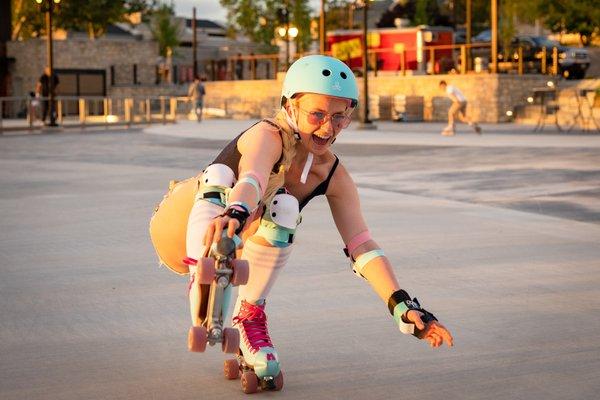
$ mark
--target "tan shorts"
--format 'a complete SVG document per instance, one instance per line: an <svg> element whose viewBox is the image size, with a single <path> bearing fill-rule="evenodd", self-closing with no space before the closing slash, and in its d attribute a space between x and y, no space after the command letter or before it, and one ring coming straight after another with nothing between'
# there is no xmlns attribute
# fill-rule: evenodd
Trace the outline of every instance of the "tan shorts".
<svg viewBox="0 0 600 400"><path fill-rule="evenodd" d="M466 101L458 103L454 102L453 103L448 111L454 115L455 115L459 112L463 114L463 115L466 114L467 102L468 101Z"/></svg>

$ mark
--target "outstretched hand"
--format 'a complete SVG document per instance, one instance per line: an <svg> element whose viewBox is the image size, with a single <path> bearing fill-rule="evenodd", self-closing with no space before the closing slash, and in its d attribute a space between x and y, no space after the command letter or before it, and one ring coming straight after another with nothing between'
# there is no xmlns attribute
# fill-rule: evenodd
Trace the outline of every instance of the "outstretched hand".
<svg viewBox="0 0 600 400"><path fill-rule="evenodd" d="M446 328L439 322L434 320L426 324L421 320L422 313L416 310L411 310L406 313L406 319L415 324L416 328L423 331L418 337L419 339L423 339L428 341L431 347L436 348L441 346L445 341L448 347L453 347L453 338L448 329Z"/></svg>

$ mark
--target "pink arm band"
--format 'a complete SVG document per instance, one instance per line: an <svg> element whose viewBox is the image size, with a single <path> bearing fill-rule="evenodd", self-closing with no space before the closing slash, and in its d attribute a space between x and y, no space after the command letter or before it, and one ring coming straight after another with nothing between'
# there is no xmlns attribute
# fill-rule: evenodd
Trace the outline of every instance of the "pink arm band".
<svg viewBox="0 0 600 400"><path fill-rule="evenodd" d="M367 230L358 234L351 239L344 250L344 251L348 257L351 257L351 254L361 245L370 240L371 240L371 236L369 231Z"/></svg>
<svg viewBox="0 0 600 400"><path fill-rule="evenodd" d="M253 170L243 172L240 176L239 179L243 179L241 178L246 177L254 178L259 184L261 193L261 198L264 194L268 183L268 179L264 175L257 171Z"/></svg>

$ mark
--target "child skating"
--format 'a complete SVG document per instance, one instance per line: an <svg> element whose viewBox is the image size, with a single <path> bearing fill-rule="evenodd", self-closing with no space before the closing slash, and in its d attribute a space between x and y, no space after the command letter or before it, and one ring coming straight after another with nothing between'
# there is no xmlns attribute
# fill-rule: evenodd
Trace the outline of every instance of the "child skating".
<svg viewBox="0 0 600 400"><path fill-rule="evenodd" d="M338 135L348 126L360 95L353 73L343 62L327 56L315 55L300 58L288 70L283 85L280 109L273 118L260 121L236 137L194 181L197 189L187 224L186 255L190 278L189 290L192 325L199 326L203 321L198 316L206 286L201 284L203 267L198 262L211 253L226 235L243 243L240 258L250 264L246 283L235 288L231 283L224 288L223 321L231 322L240 334L238 364L227 361L225 367L231 379L237 377L236 367L241 370L243 390L247 393L255 392L258 388L280 390L284 383L275 343L267 326L269 292L286 264L294 245L294 238L301 219L300 212L314 196L325 195L344 246L343 251L351 259L353 272L368 282L381 299L402 332L426 341L434 348L445 343L452 347L451 333L401 287L384 252L372 238L361 212L357 188L349 174L331 148ZM389 210L391 216L399 210Z"/></svg>
<svg viewBox="0 0 600 400"><path fill-rule="evenodd" d="M477 134L481 134L481 129L478 124L474 122L469 118L466 117L467 100L461 91L453 85L448 85L443 79L439 84L440 89L444 91L444 92L452 102L452 103L448 111L448 125L443 130L441 134L445 136L453 136L455 133L455 120L458 118L461 122L466 123L474 129Z"/></svg>

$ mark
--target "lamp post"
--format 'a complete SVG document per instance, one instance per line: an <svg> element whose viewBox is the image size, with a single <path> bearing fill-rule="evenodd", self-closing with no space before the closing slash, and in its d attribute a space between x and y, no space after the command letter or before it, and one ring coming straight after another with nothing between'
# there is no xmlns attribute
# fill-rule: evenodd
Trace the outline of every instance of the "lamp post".
<svg viewBox="0 0 600 400"><path fill-rule="evenodd" d="M491 70L492 73L497 73L498 67L498 16L497 18L498 10L498 0L491 0L491 63L492 61Z"/></svg>
<svg viewBox="0 0 600 400"><path fill-rule="evenodd" d="M325 54L326 46L326 40L325 36L326 34L326 30L325 23L326 25L325 4L325 0L321 0L319 20L319 48L320 54Z"/></svg>
<svg viewBox="0 0 600 400"><path fill-rule="evenodd" d="M363 87L364 99L363 112L361 116L361 122L358 129L376 129L376 127L369 118L369 107L368 84L368 42L367 38L368 32L368 27L367 23L368 19L368 8L369 0L362 0L363 4L363 31L362 44L363 50L362 54L363 76Z"/></svg>
<svg viewBox="0 0 600 400"><path fill-rule="evenodd" d="M193 64L193 79L195 79L197 75L198 71L197 54L197 37L196 33L197 29L196 23L197 25L196 14L196 7L193 7L192 32L193 30L192 42Z"/></svg>
<svg viewBox="0 0 600 400"><path fill-rule="evenodd" d="M295 39L299 33L298 29L294 26L290 26L289 21L288 21L285 26L280 27L277 31L280 37L285 40L286 56L286 70L289 69L290 61L290 39Z"/></svg>
<svg viewBox="0 0 600 400"><path fill-rule="evenodd" d="M48 81L49 89L49 103L50 121L49 126L58 126L56 122L55 107L54 103L55 97L53 58L53 43L52 18L54 5L60 3L60 0L35 0L38 5L41 5L43 11L46 15L47 47L47 64L49 71L49 77Z"/></svg>
<svg viewBox="0 0 600 400"><path fill-rule="evenodd" d="M278 16L279 22L284 25L277 30L280 37L281 37L285 40L286 58L285 57L286 63L286 70L289 69L289 32L290 28L289 17L288 1L285 2L285 7L278 9Z"/></svg>

